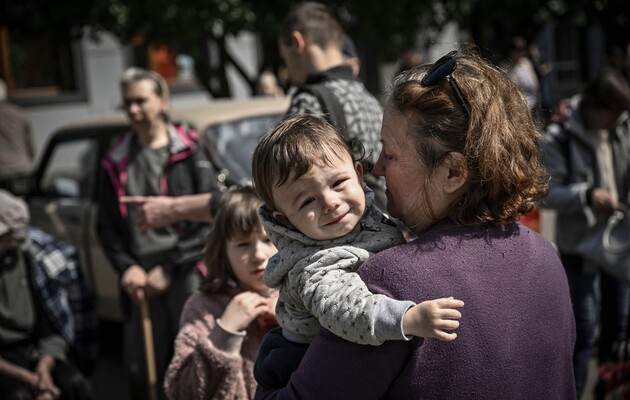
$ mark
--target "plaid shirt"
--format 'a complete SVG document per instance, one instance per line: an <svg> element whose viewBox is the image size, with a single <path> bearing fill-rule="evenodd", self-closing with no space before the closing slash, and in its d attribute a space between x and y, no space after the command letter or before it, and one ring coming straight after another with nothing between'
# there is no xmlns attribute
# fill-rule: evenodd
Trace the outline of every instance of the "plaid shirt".
<svg viewBox="0 0 630 400"><path fill-rule="evenodd" d="M29 227L26 232L31 244L28 248L33 288L37 297L41 302L45 314L52 325L67 342L71 346L75 360L82 370L90 370L96 360L97 350L96 334L97 330L97 317L95 311L94 299L91 291L84 280L77 253L74 246L59 240L36 228Z"/></svg>

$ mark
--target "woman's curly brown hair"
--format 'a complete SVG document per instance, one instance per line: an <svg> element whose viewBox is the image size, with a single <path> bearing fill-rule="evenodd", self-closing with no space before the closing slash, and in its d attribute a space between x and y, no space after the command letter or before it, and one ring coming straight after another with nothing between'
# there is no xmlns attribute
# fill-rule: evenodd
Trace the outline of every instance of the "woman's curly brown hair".
<svg viewBox="0 0 630 400"><path fill-rule="evenodd" d="M548 189L548 176L538 160L538 142L541 135L521 92L507 77L505 73L484 59L473 50L454 55L458 66L453 74L470 109L470 116L457 101L453 89L445 78L432 86L425 87L420 83L432 65L418 66L398 76L394 81L387 100L389 110L400 113L410 120L414 136L413 138L419 158L428 166L430 172L440 164L451 151L463 154L468 172L468 190L447 209L448 217L459 224L470 225L483 223L506 224L514 221L534 208L536 200L544 196Z"/></svg>

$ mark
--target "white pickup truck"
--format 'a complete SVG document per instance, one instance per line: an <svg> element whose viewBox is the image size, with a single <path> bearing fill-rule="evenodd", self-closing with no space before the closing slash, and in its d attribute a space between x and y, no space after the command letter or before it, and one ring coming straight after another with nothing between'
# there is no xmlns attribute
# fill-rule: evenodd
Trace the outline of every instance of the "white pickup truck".
<svg viewBox="0 0 630 400"><path fill-rule="evenodd" d="M122 113L114 113L71 124L56 131L50 138L32 176L20 186L31 211L31 224L75 245L79 250L84 273L95 292L99 318L116 321L122 319L122 308L119 299L118 277L102 250L96 230L96 225L101 185L106 176L100 165L100 160L115 138L127 130L128 126ZM171 114L172 120L185 122L196 129L200 136L200 141L208 152L217 172L220 183L224 185L251 177L251 156L260 135L277 123L288 107L288 99L255 98L247 100L228 100L214 101L204 105L174 109Z"/></svg>

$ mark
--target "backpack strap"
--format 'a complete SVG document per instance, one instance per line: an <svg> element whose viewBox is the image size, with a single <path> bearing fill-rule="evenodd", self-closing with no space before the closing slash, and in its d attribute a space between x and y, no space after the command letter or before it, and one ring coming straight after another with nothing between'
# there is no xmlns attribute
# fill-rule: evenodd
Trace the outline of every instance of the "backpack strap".
<svg viewBox="0 0 630 400"><path fill-rule="evenodd" d="M329 88L323 83L307 84L299 89L296 95L302 92L310 93L316 97L322 109L324 115L328 122L338 130L347 141L349 137L347 129L347 124L344 111L339 100Z"/></svg>

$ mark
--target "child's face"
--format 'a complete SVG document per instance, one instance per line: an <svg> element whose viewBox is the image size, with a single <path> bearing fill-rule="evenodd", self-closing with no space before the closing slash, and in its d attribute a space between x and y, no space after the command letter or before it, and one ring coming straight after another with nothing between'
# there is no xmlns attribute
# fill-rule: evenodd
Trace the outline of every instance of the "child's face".
<svg viewBox="0 0 630 400"><path fill-rule="evenodd" d="M340 237L352 231L363 215L366 205L361 163L354 165L350 155L346 155L343 159L335 158L332 166L316 165L307 173L294 181L290 181L280 186L274 187L273 194L277 209L274 213L275 218L290 225L312 239L319 240L327 240Z"/></svg>
<svg viewBox="0 0 630 400"><path fill-rule="evenodd" d="M275 247L268 237L264 230L259 231L255 230L248 236L231 238L227 241L226 248L227 256L235 276L242 289L256 292L264 295L269 289L262 280L264 271L267 265L268 259L274 255L277 251Z"/></svg>

